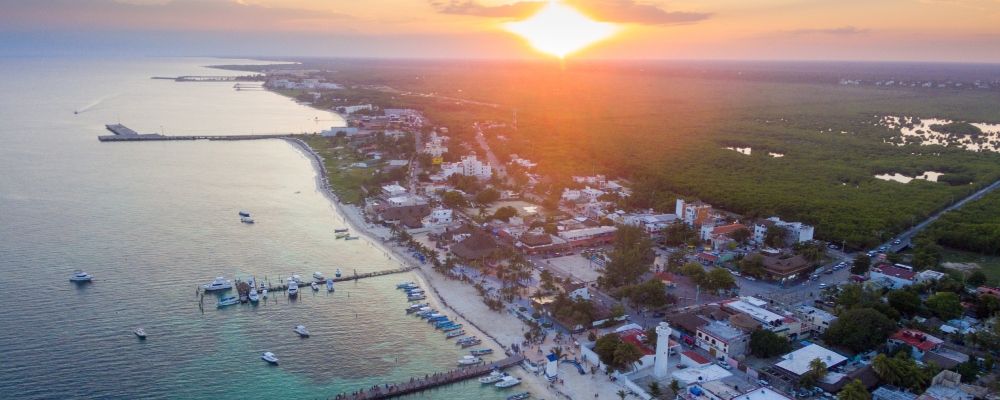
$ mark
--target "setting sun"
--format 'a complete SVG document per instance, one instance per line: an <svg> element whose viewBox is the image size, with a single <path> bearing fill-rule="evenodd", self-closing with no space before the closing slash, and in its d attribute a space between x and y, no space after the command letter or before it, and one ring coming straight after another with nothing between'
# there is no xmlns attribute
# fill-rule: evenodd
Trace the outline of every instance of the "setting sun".
<svg viewBox="0 0 1000 400"><path fill-rule="evenodd" d="M552 0L535 14L526 20L504 24L506 29L525 38L531 46L540 51L562 58L591 44L609 37L617 31L615 24L595 21L577 10L556 0Z"/></svg>

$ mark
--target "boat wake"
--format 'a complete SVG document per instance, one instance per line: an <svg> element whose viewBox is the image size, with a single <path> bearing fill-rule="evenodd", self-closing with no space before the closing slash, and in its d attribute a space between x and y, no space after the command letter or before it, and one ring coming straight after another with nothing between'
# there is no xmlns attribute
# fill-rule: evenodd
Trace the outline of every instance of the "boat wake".
<svg viewBox="0 0 1000 400"><path fill-rule="evenodd" d="M83 113L88 111L92 111L100 108L99 106L106 101L121 95L121 93L116 93L114 94L108 95L101 97L74 111L75 114Z"/></svg>

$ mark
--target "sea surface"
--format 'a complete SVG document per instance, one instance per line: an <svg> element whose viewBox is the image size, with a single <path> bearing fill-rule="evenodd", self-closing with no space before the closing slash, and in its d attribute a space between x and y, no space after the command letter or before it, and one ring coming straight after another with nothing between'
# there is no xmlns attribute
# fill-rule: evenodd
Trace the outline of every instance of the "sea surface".
<svg viewBox="0 0 1000 400"><path fill-rule="evenodd" d="M336 240L332 229L345 225L342 218L316 187L315 173L307 157L285 141L101 143L95 137L106 134L103 124L120 122L142 133L188 134L311 133L344 123L337 115L312 109L270 92L233 90L233 83L188 83L149 79L153 76L242 74L203 67L215 64L255 63L249 60L184 58L106 59L62 58L0 59L0 252L0 397L18 399L82 398L93 399L177 398L184 399L324 398L377 384L450 369L464 352L427 324L402 312L407 303L394 284L414 277L403 274L339 284L333 294L305 289L295 301L274 293L265 303L217 309L215 294L200 300L195 289L217 276L250 277L273 282L295 273L308 277L316 270L331 276L337 267L348 273L400 267L374 243ZM408 398L499 399L509 394L472 380ZM95 275L94 283L79 285L67 281L75 268ZM273 351L281 360L280 367L266 365L259 357L263 351ZM301 340L291 330L297 324L307 325L313 337ZM257 224L240 224L238 210L250 210ZM131 331L143 326L150 338L140 342Z"/></svg>

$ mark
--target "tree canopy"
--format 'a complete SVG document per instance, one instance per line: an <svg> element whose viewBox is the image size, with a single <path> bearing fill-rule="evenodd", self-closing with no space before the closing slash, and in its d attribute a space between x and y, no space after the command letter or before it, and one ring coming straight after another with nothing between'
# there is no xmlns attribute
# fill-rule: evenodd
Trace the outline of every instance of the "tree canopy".
<svg viewBox="0 0 1000 400"><path fill-rule="evenodd" d="M953 292L938 292L928 297L925 303L928 309L937 316L944 320L948 320L956 318L962 314L961 300L957 294Z"/></svg>
<svg viewBox="0 0 1000 400"><path fill-rule="evenodd" d="M607 365L613 369L619 371L624 372L633 368L634 364L642 358L643 354L641 350L634 344L622 341L618 334L611 333L599 338L595 344L594 351L598 356L603 364Z"/></svg>
<svg viewBox="0 0 1000 400"><path fill-rule="evenodd" d="M896 331L896 323L880 312L870 308L858 308L849 310L838 315L837 320L832 323L823 336L828 343L844 347L856 352L868 351L885 342L892 332Z"/></svg>
<svg viewBox="0 0 1000 400"><path fill-rule="evenodd" d="M752 355L761 358L769 358L788 353L791 351L791 345L787 338L778 335L768 330L762 329L758 329L751 333L749 347Z"/></svg>
<svg viewBox="0 0 1000 400"><path fill-rule="evenodd" d="M619 287L633 284L637 282L641 276L649 271L655 258L652 248L652 242L644 230L640 227L627 225L620 225L616 234L614 245L610 255L610 260L607 264L601 280L602 285L606 287Z"/></svg>

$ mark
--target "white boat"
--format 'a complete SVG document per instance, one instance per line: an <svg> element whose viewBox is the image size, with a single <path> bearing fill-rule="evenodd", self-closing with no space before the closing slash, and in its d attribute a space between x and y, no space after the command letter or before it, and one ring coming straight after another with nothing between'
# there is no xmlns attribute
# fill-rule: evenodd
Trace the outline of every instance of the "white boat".
<svg viewBox="0 0 1000 400"><path fill-rule="evenodd" d="M293 330L301 337L306 338L304 337L309 337L310 335L308 331L304 325L297 325Z"/></svg>
<svg viewBox="0 0 1000 400"><path fill-rule="evenodd" d="M250 213L248 211L242 210L238 213L240 217L250 217Z"/></svg>
<svg viewBox="0 0 1000 400"><path fill-rule="evenodd" d="M251 289L248 296L250 302L255 303L259 301L260 297L256 289L257 288L251 288Z"/></svg>
<svg viewBox="0 0 1000 400"><path fill-rule="evenodd" d="M263 288L261 293L261 297L266 299L268 295L268 290L267 288Z"/></svg>
<svg viewBox="0 0 1000 400"><path fill-rule="evenodd" d="M76 270L70 278L70 281L77 282L88 282L92 281L92 276L85 272L81 270Z"/></svg>
<svg viewBox="0 0 1000 400"><path fill-rule="evenodd" d="M334 284L333 280L327 280L326 284L328 293L329 292L333 292L334 290Z"/></svg>
<svg viewBox="0 0 1000 400"><path fill-rule="evenodd" d="M218 303L217 307L220 308L231 305L237 304L239 303L239 299L235 296L228 296L230 297L225 297L221 299Z"/></svg>
<svg viewBox="0 0 1000 400"><path fill-rule="evenodd" d="M500 388L507 388L515 386L521 383L521 379L511 376L506 376L500 381L495 384L495 387Z"/></svg>
<svg viewBox="0 0 1000 400"><path fill-rule="evenodd" d="M288 284L287 292L289 296L293 297L297 295L298 291L298 286L297 282L291 280Z"/></svg>
<svg viewBox="0 0 1000 400"><path fill-rule="evenodd" d="M319 289L319 287L316 282L312 282L310 285L312 290L314 291L318 291Z"/></svg>
<svg viewBox="0 0 1000 400"><path fill-rule="evenodd" d="M326 280L325 276L320 272L316 271L318 272L314 272L312 276L313 276L314 280L319 281L321 282Z"/></svg>
<svg viewBox="0 0 1000 400"><path fill-rule="evenodd" d="M335 236L336 239L343 239L349 236L349 233L343 232L339 233L336 233Z"/></svg>
<svg viewBox="0 0 1000 400"><path fill-rule="evenodd" d="M223 277L217 277L214 281L208 284L203 285L202 288L206 291L227 290L232 288L232 283Z"/></svg>
<svg viewBox="0 0 1000 400"><path fill-rule="evenodd" d="M474 365L478 364L482 362L482 359L479 357L471 356L467 355L458 360L458 365L461 365L465 366L470 365Z"/></svg>
<svg viewBox="0 0 1000 400"><path fill-rule="evenodd" d="M478 379L480 383L485 384L490 384L498 382L508 375L498 370L495 370L486 376Z"/></svg>
<svg viewBox="0 0 1000 400"><path fill-rule="evenodd" d="M335 277L341 277L342 273L340 268L337 268L335 272Z"/></svg>
<svg viewBox="0 0 1000 400"><path fill-rule="evenodd" d="M271 364L276 365L278 364L278 359L273 352L264 352L261 357L263 360Z"/></svg>
<svg viewBox="0 0 1000 400"><path fill-rule="evenodd" d="M134 329L133 333L140 339L146 339L146 333L143 328L139 327Z"/></svg>
<svg viewBox="0 0 1000 400"><path fill-rule="evenodd" d="M301 276L297 274L293 274L289 279L291 281L293 281L297 283L297 284L301 284L302 282Z"/></svg>
<svg viewBox="0 0 1000 400"><path fill-rule="evenodd" d="M252 224L256 222L251 218L252 217L246 216L241 217L241 223Z"/></svg>

